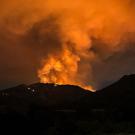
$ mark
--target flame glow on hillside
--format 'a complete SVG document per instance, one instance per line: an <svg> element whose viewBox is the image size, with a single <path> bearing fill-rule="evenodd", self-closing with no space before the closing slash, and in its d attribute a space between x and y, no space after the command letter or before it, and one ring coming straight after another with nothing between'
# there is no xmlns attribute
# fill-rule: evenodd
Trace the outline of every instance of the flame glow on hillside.
<svg viewBox="0 0 135 135"><path fill-rule="evenodd" d="M86 86L88 85L83 84L83 81L79 80L78 71L78 64L80 60L80 57L76 54L73 53L66 48L63 52L61 52L60 56L49 56L49 58L43 62L43 68L38 71L39 78L40 78L42 83L52 83L61 85L64 84L77 85L85 89L93 91L95 90L90 86Z"/></svg>
<svg viewBox="0 0 135 135"><path fill-rule="evenodd" d="M134 29L134 25L129 20L132 15L132 20L134 21L131 11L127 7L129 1L122 2L120 1L111 0L108 2L104 0L86 2L86 3L81 0L73 2L69 1L62 2L60 6L56 4L56 0L52 0L48 2L48 7L46 8L52 9L53 14L55 10L56 18L56 22L58 27L58 31L60 43L58 48L62 48L55 53L50 51L47 56L43 59L42 68L38 71L38 75L42 83L46 83L67 84L76 85L80 86L86 89L93 90L92 85L91 87L90 81L92 81L93 74L92 73L92 61L98 61L98 59L106 59L118 51L122 49L120 43L124 36L127 32L131 33ZM97 44L94 40L102 42ZM47 27L43 29L47 29Z"/></svg>

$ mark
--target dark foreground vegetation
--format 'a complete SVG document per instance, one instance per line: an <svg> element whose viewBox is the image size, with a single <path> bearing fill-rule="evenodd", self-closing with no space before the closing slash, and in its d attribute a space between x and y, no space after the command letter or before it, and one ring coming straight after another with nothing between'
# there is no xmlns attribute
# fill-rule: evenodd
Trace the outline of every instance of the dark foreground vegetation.
<svg viewBox="0 0 135 135"><path fill-rule="evenodd" d="M132 114L122 114L119 112L111 113L113 112L101 112L103 113L95 112L71 112L67 111L63 112L51 111L44 110L40 108L34 108L27 113L28 114L23 114L12 111L10 111L7 113L0 114L0 119L1 125L0 130L1 128L1 133L6 134L16 134L23 135L27 134L48 135L100 135L104 134L106 135L110 134L115 135L116 134L126 135L135 134L135 117L132 115L134 117L130 118Z"/></svg>
<svg viewBox="0 0 135 135"><path fill-rule="evenodd" d="M27 86L28 85L21 85L10 89L4 90L0 92L0 132L2 135L6 134L10 135L11 134L24 135L28 134L45 135L135 135L135 75L131 75L129 76L125 76L117 82L106 88L102 90L95 93L89 92L82 89L76 86L56 86L52 84L40 84L40 83Z"/></svg>

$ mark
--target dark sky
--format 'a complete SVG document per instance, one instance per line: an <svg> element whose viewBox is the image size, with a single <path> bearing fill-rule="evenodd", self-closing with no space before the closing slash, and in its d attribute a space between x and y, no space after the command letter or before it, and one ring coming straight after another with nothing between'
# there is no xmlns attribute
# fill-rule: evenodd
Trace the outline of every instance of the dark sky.
<svg viewBox="0 0 135 135"><path fill-rule="evenodd" d="M61 1L63 0L35 0L33 3L33 0L1 0L0 3L0 89L9 87L25 83L34 83L40 81L38 77L38 71L42 66L42 60L47 60L49 56L52 57L57 56L60 61L61 61L63 50L67 49L74 55L80 58L79 62L75 61L78 67L74 78L70 75L71 79L74 79L85 84L94 86L97 89L105 86L120 78L122 76L126 74L131 74L135 73L135 16L134 14L135 4L134 0L79 0L75 1L69 0ZM67 69L69 75L71 70Z"/></svg>

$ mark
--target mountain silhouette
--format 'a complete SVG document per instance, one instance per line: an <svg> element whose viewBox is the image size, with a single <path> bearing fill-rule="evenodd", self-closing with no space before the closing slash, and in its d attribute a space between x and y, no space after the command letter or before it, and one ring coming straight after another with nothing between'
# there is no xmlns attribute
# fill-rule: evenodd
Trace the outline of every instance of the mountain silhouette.
<svg viewBox="0 0 135 135"><path fill-rule="evenodd" d="M135 75L126 75L116 82L109 86L103 89L93 93L87 90L85 90L77 86L69 85L61 85L51 84L37 83L29 85L24 85L26 84L20 85L15 87L0 91L0 104L1 106L5 106L19 108L23 108L27 107L27 108L33 104L35 104L41 106L54 107L52 108L73 109L91 109L95 108L114 109L134 109L135 105Z"/></svg>
<svg viewBox="0 0 135 135"><path fill-rule="evenodd" d="M91 134L96 132L99 134L105 133L107 134L128 132L129 131L135 133L134 127L135 117L135 75L126 75L111 85L103 89L96 92L92 92L83 89L77 86L69 85L63 85L49 84L37 83L29 85L22 84L11 88L0 91L0 110L1 132L4 132L6 134L35 134L60 135L67 134L67 135L76 133L80 134L80 133L84 134L88 133Z"/></svg>
<svg viewBox="0 0 135 135"><path fill-rule="evenodd" d="M104 103L104 105L112 107L119 108L119 107L124 109L124 108L128 109L127 108L133 109L135 106L135 75L125 75L125 76L120 79L120 80L105 88L99 91L97 91L97 95L99 98L102 104L103 101Z"/></svg>
<svg viewBox="0 0 135 135"><path fill-rule="evenodd" d="M26 85L24 84L11 88L0 91L0 105L5 105L9 107L14 106L12 107L21 108L27 108L32 105L44 106L48 106L51 107L51 106L59 108L65 108L69 107L70 108L74 102L78 102L79 100L87 95L89 95L93 94L93 93L87 90L82 89L81 87L70 85L60 85L50 84L38 83L34 83L36 84Z"/></svg>

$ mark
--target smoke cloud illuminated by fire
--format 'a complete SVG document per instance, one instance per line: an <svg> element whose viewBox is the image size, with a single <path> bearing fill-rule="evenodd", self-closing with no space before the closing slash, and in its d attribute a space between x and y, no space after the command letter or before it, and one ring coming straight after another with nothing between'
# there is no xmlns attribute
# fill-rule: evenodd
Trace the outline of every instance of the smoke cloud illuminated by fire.
<svg viewBox="0 0 135 135"><path fill-rule="evenodd" d="M20 44L24 46L30 50L35 50L39 52L35 54L40 64L37 72L41 82L48 83L64 84L68 84L77 85L87 89L93 90L98 85L95 78L95 71L97 67L101 67L106 63L116 56L116 54L123 54L128 47L130 48L135 42L134 38L135 34L135 14L134 16L135 2L132 0L66 0L26 0L28 1L22 0L12 0L12 4L9 0L3 0L0 5L1 11L0 23L2 27L5 27L8 32L14 34ZM103 72L102 69L98 69L99 72Z"/></svg>

